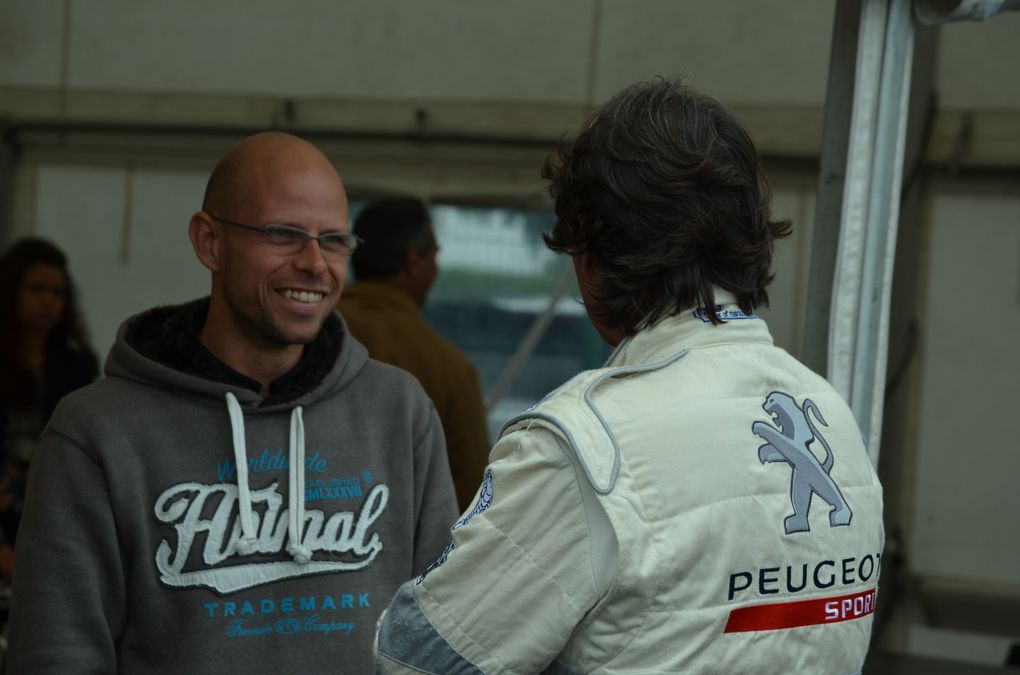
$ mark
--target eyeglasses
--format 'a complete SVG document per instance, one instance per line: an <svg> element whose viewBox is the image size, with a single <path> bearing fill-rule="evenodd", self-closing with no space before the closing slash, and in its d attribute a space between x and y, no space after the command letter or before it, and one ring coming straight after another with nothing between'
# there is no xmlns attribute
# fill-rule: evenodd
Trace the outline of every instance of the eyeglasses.
<svg viewBox="0 0 1020 675"><path fill-rule="evenodd" d="M297 254L303 251L309 241L314 240L318 242L323 256L333 258L344 258L349 257L363 240L355 234L343 232L332 232L316 236L297 228L284 225L269 225L261 227L244 224L219 217L212 214L207 214L214 220L226 225L260 233L266 243L285 254Z"/></svg>

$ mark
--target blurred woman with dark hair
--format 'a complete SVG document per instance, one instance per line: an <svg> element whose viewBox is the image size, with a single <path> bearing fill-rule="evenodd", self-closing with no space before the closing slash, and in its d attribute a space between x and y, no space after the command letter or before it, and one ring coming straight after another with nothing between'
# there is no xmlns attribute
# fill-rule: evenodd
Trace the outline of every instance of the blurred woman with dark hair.
<svg viewBox="0 0 1020 675"><path fill-rule="evenodd" d="M57 402L66 394L91 382L98 373L96 356L87 343L65 255L49 241L36 238L24 238L13 243L0 257L0 576L9 581L13 570L13 552L24 495L27 469L38 438Z"/></svg>

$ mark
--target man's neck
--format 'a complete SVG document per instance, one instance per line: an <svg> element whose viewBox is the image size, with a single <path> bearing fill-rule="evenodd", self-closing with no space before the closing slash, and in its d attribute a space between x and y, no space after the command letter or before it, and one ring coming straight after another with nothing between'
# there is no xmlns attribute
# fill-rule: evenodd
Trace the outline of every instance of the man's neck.
<svg viewBox="0 0 1020 675"><path fill-rule="evenodd" d="M424 298L418 285L412 280L402 275L400 275L391 280L387 281L390 285L404 293L412 300L417 308L421 310L424 303Z"/></svg>
<svg viewBox="0 0 1020 675"><path fill-rule="evenodd" d="M290 345L283 347L260 345L252 341L251 337L242 334L232 326L225 326L214 318L214 314L211 310L209 315L199 334L199 339L209 352L233 370L252 379L260 384L260 393L263 398L268 397L271 383L294 369L302 357L304 345Z"/></svg>

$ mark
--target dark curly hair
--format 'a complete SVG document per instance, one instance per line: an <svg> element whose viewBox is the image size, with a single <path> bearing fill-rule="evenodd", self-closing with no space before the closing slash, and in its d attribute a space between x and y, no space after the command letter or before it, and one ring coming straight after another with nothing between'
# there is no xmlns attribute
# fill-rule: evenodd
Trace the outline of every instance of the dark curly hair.
<svg viewBox="0 0 1020 675"><path fill-rule="evenodd" d="M751 138L738 121L715 100L675 80L660 79L630 85L589 116L576 139L546 160L542 173L554 198L557 220L551 232L542 236L553 251L576 255L587 254L598 273L590 293L596 304L588 309L602 324L630 335L662 318L689 308L703 307L713 323L719 323L713 289L717 287L734 294L742 311L750 314L758 305L767 305L774 241L791 233L791 221L770 221L771 193Z"/></svg>
<svg viewBox="0 0 1020 675"><path fill-rule="evenodd" d="M27 269L38 264L51 265L61 269L66 281L64 310L61 318L50 334L49 342L86 354L94 361L95 357L88 342L88 336L79 311L74 284L68 271L66 255L47 239L28 237L13 242L0 256L0 374L0 404L7 406L30 404L35 395L36 383L29 366L21 362L21 345L22 337L17 317L18 287Z"/></svg>

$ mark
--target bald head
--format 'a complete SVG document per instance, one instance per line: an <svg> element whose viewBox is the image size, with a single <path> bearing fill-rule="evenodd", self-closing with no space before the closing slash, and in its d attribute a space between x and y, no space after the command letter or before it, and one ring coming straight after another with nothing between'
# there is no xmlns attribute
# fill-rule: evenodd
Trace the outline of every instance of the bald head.
<svg viewBox="0 0 1020 675"><path fill-rule="evenodd" d="M203 210L220 215L228 213L242 218L242 212L249 210L253 203L266 195L280 175L314 171L323 173L341 185L340 178L332 164L314 145L293 135L280 132L263 132L248 137L237 144L218 162L208 181L203 202Z"/></svg>
<svg viewBox="0 0 1020 675"><path fill-rule="evenodd" d="M209 180L202 209L191 216L188 232L198 259L213 274L208 314L200 335L204 346L229 366L261 383L265 394L271 382L296 365L306 345L315 339L340 297L347 270L347 258L321 242L324 235L348 231L348 209L345 191L335 168L319 150L304 140L282 133L259 133L238 143L220 160ZM306 234L280 236L283 227ZM268 234L271 225L276 236Z"/></svg>

